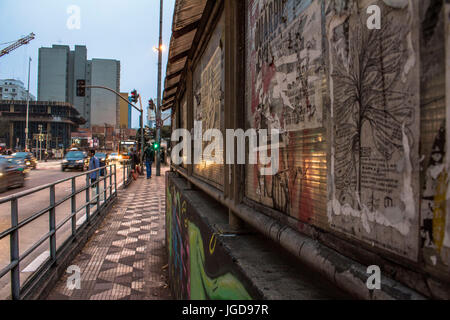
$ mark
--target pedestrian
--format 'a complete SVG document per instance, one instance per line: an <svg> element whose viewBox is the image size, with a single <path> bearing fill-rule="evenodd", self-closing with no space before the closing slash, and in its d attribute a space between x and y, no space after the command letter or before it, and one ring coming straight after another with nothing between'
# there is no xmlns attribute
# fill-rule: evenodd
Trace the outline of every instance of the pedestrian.
<svg viewBox="0 0 450 320"><path fill-rule="evenodd" d="M144 153L144 158L146 166L147 175L147 179L150 179L152 175L152 165L155 157L153 145L148 145Z"/></svg>
<svg viewBox="0 0 450 320"><path fill-rule="evenodd" d="M136 168L139 160L136 153L135 148L131 149L130 159L131 163L131 173L134 180L137 180L137 176L138 177L136 172Z"/></svg>
<svg viewBox="0 0 450 320"><path fill-rule="evenodd" d="M91 205L93 205L97 203L97 182L99 174L99 171L96 169L100 168L100 163L99 159L95 156L95 151L93 148L90 152L89 171L94 170L96 170L90 173L89 174L92 186L92 199L96 198L95 199L95 201L91 201Z"/></svg>

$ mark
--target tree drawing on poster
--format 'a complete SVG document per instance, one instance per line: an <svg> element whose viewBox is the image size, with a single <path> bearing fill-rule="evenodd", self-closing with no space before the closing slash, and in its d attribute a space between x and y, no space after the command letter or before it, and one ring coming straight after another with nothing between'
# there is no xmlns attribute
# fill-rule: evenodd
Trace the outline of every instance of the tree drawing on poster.
<svg viewBox="0 0 450 320"><path fill-rule="evenodd" d="M330 79L332 91L333 144L332 157L333 192L331 205L329 209L329 220L333 221L332 214L360 218L366 237L376 243L377 236L371 227L372 223L388 227L392 227L405 236L410 233L412 220L417 217L412 178L412 153L417 146L418 138L413 131L418 107L415 83L410 76L416 65L416 59L412 42L412 33L410 24L404 21L412 21L411 8L396 10L374 0L383 9L383 24L380 30L369 30L366 26L367 15L357 13L355 1L348 18L336 17L330 21L328 33L331 69ZM353 226L340 225L342 231L358 233ZM396 250L391 244L383 243L384 248Z"/></svg>

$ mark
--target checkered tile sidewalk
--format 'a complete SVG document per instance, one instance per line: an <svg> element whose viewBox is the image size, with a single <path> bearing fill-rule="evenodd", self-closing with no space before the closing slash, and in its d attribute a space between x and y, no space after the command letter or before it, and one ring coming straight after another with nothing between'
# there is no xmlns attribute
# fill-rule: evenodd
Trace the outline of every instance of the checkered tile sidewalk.
<svg viewBox="0 0 450 320"><path fill-rule="evenodd" d="M161 168L161 177L153 177L149 180L142 177L135 181L125 190L120 190L117 202L105 218L96 232L88 242L79 255L70 263L79 267L81 271L81 288L70 290L67 285L69 274L63 276L49 295L48 300L65 300L69 299L80 300L167 300L172 299L167 284L167 260L165 246L165 176L166 168Z"/></svg>

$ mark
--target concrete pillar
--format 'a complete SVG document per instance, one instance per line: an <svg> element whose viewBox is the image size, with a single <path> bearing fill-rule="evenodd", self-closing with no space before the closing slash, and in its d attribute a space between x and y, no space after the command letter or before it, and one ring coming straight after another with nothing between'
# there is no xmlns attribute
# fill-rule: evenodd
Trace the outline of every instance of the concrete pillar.
<svg viewBox="0 0 450 320"><path fill-rule="evenodd" d="M244 114L243 110L244 102L244 88L245 84L243 80L244 56L242 49L244 29L242 10L242 1L236 0L226 0L224 9L225 13L225 81L225 129L244 129ZM237 165L236 145L234 148L234 163L229 165L225 165L224 184L224 196L233 200L236 204L242 201L244 189L242 186L245 181L243 176L244 170L243 165ZM230 226L239 228L243 226L243 222L229 209L229 222ZM226 142L224 144L224 153L227 155Z"/></svg>

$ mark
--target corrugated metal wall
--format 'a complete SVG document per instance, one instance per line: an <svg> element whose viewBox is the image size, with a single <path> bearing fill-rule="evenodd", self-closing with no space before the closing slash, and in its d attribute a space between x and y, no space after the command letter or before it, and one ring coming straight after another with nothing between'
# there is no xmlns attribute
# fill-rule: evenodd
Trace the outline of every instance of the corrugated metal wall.
<svg viewBox="0 0 450 320"><path fill-rule="evenodd" d="M186 129L188 128L187 117L188 112L187 109L187 103L186 94L184 94L180 104L180 120L181 128L185 128ZM183 160L182 167L186 169L187 169L188 160L187 158L187 154L183 154Z"/></svg>
<svg viewBox="0 0 450 320"><path fill-rule="evenodd" d="M194 112L194 121L198 121L202 123L202 134L204 135L207 130L212 129L217 129L223 132L224 124L223 109L224 111L224 71L223 63L224 55L223 41L224 25L224 18L222 17L219 21L209 40L208 44L193 72ZM224 169L224 165L213 163L211 159L204 159L200 164L194 164L193 169L194 175L205 180L219 189L223 189ZM212 155L215 156L223 157L223 142L221 147L216 149ZM203 142L203 152L210 142ZM194 133L194 140L198 138Z"/></svg>
<svg viewBox="0 0 450 320"><path fill-rule="evenodd" d="M279 154L280 166L278 173L273 176L260 176L259 165L247 164L245 192L246 197L289 215L299 220L327 228L327 147L328 143L323 122L327 91L327 81L322 53L322 7L320 1L305 1L247 1L247 15L246 109L247 128L264 129L279 129L281 146Z"/></svg>

